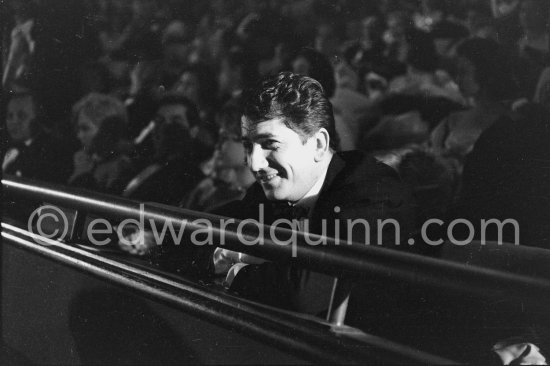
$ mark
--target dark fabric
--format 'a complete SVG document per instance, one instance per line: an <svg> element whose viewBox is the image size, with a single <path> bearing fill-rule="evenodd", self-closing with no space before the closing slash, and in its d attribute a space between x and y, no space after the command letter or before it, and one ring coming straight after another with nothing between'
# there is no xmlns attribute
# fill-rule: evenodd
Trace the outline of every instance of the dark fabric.
<svg viewBox="0 0 550 366"><path fill-rule="evenodd" d="M19 144L15 147L19 150L19 154L15 161L8 166L4 174L11 174L21 176L27 178L56 183L65 183L70 175L72 167L72 152L65 148L63 143L55 138L45 133L39 133L28 147L23 144ZM11 149L8 146L7 150Z"/></svg>
<svg viewBox="0 0 550 366"><path fill-rule="evenodd" d="M382 115L396 114L400 114L415 110L419 112L423 120L429 123L431 129L435 128L443 119L453 112L464 109L463 106L444 97L427 97L423 95L412 95L394 94L396 95L391 95L381 101L379 107Z"/></svg>
<svg viewBox="0 0 550 366"><path fill-rule="evenodd" d="M42 132L37 135L29 146L22 144L8 146L6 150L7 151L14 147L18 149L19 153L15 160L7 166L3 173L47 182L63 184L67 181L72 168L72 152L68 149L57 139L45 133ZM5 214L13 219L25 221L29 215L41 203L25 199L12 197L6 195L2 209Z"/></svg>
<svg viewBox="0 0 550 366"><path fill-rule="evenodd" d="M176 206L180 203L185 196L205 177L198 167L198 163L194 158L180 158L172 159L164 163L161 169L147 179L143 181L140 185L128 198L147 202L153 202Z"/></svg>
<svg viewBox="0 0 550 366"><path fill-rule="evenodd" d="M548 351L547 337L548 329L538 311L527 308L518 300L507 298L505 293L498 301L489 301L459 293L407 285L391 279L363 282L362 287L370 289L361 296L355 296L348 309L347 323L378 335L462 362L481 363L492 356L491 347L497 342L512 337L519 337L540 347L543 354ZM476 228L475 233L480 234L480 220L494 218L501 219L516 218L520 225L520 244L548 247L549 232L545 213L550 211L548 184L550 177L548 141L550 141L550 127L546 114L539 109L532 109L517 120L502 118L483 133L467 158L463 176L462 194L449 219L462 218L468 219ZM513 232L504 229L504 241L513 241ZM496 232L487 230L487 240L497 240ZM465 239L456 229L453 233L457 240Z"/></svg>
<svg viewBox="0 0 550 366"><path fill-rule="evenodd" d="M502 220L510 218L518 220L520 228L520 244L550 249L550 228L545 213L550 212L550 164L550 150L547 145L550 140L550 125L547 112L535 107L525 113L520 120L501 119L483 133L476 143L473 151L469 154L464 167L462 191L457 206L453 211L453 217L467 218L475 225L479 226L480 219L496 218ZM505 230L504 241L514 242L514 232ZM497 240L496 233L488 232L488 240Z"/></svg>
<svg viewBox="0 0 550 366"><path fill-rule="evenodd" d="M113 155L97 163L91 171L82 174L73 179L69 184L72 186L89 190L116 195L120 195L134 174L135 170L130 160L126 155L120 154L113 154Z"/></svg>
<svg viewBox="0 0 550 366"><path fill-rule="evenodd" d="M322 219L326 220L326 236L335 237L335 220L340 219L340 238L347 241L346 219L366 219L371 226L371 234L376 234L376 220L390 218L397 220L401 225L401 237L408 238L413 229L414 211L411 196L407 187L401 183L399 176L393 169L362 152L356 151L349 151L335 154L330 165L316 205L313 209L310 225L310 232L321 234ZM292 293L297 287L295 270L279 263L268 262L260 265L249 265L242 269L234 280L230 289L244 297L276 306L293 308ZM240 219L253 218L257 220L259 216L259 205L264 203L264 224L271 224L276 218L277 204L267 200L260 185L256 182L249 189L244 199L227 205L219 209L214 213ZM354 228L351 239L358 243L365 243L365 231L358 229L359 225ZM395 237L391 229L383 233L384 244L394 248ZM376 235L370 235L371 244L378 243Z"/></svg>
<svg viewBox="0 0 550 366"><path fill-rule="evenodd" d="M518 74L520 94L519 97L523 97L531 99L535 93L536 88L539 78L546 67L550 66L550 54L545 52L540 51L530 47L525 47L518 60L516 67L522 72Z"/></svg>

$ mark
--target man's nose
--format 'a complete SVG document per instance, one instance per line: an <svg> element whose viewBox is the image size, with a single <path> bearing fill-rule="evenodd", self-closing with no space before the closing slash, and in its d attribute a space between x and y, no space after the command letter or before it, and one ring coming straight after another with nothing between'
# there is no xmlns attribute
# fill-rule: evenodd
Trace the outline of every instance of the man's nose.
<svg viewBox="0 0 550 366"><path fill-rule="evenodd" d="M249 167L253 172L257 172L268 167L268 162L266 158L266 152L262 149L260 145L254 145L251 152L249 153L247 158Z"/></svg>

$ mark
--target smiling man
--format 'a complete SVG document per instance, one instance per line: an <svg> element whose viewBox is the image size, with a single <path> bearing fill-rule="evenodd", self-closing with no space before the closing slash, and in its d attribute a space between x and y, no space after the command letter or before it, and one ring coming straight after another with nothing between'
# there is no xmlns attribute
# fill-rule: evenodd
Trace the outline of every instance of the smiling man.
<svg viewBox="0 0 550 366"><path fill-rule="evenodd" d="M298 229L330 237L337 236L343 240L376 245L380 242L387 246L393 246L409 235L413 218L408 189L401 183L397 173L393 169L358 151L338 152L338 139L335 129L332 107L321 86L315 79L286 72L263 79L260 85L244 94L244 113L242 119L242 138L246 153L245 162L257 180L249 189L243 200L227 205L216 213L241 219L259 219L262 205L264 224L271 224L282 218L299 223ZM230 288L243 296L274 305L315 313L326 308L332 283L329 277L293 276L290 268L246 255L218 248L214 254L214 263L217 274L227 274L226 281ZM347 219L362 219L370 225L370 230L364 225L356 225L349 234L346 225ZM383 228L381 238L377 238L377 220L392 219L395 224ZM315 282L314 286L303 286L306 277Z"/></svg>

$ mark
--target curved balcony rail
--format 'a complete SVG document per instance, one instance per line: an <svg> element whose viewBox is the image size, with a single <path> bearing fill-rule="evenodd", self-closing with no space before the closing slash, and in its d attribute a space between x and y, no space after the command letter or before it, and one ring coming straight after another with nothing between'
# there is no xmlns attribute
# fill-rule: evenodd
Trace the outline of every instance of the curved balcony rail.
<svg viewBox="0 0 550 366"><path fill-rule="evenodd" d="M374 276L389 277L415 285L424 285L453 290L481 297L501 297L516 298L536 308L545 307L547 303L540 299L550 299L550 278L537 278L428 257L396 250L391 250L372 245L337 245L333 239L325 238L327 245L321 246L308 245L303 234L278 227L276 236L280 242L286 242L292 238L296 238L296 245L282 245L274 242L259 225L251 224L242 225L240 236L238 232L239 221L217 227L223 217L189 210L138 202L122 198L43 183L39 184L25 179L10 177L2 179L4 193L8 195L15 194L26 198L55 204L88 213L121 220L126 219L143 220L147 222L154 221L159 227L168 222L177 230L184 229L188 232L209 230L212 235L214 244L223 237L226 248L271 260L288 262L306 269L339 277L354 278L370 278ZM250 241L260 238L261 245L246 245L239 240L244 237ZM208 219L211 224L207 226L201 222L193 222L199 219ZM312 234L308 235L309 242L317 240L318 236Z"/></svg>
<svg viewBox="0 0 550 366"><path fill-rule="evenodd" d="M7 223L2 223L2 236L4 243L16 246L133 290L142 295L204 319L231 327L309 361L343 363L363 363L367 360L388 364L416 363L429 364L445 364L454 362L344 326L346 308L338 305L347 295L346 286L340 291L338 303L333 302L331 322L280 310L234 297L226 293L205 288L195 283L182 279L174 279L139 266L118 261L78 247L78 232L82 230L85 215L96 215L114 220L132 219L153 222L159 226L169 223L177 230L184 228L186 232L208 230L216 243L223 237L227 248L272 260L286 262L303 268L333 276L344 283L348 280L371 278L389 278L409 284L436 288L486 299L515 299L548 321L547 308L550 298L550 279L506 272L357 243L353 245L337 245L333 239L326 239L327 246L309 246L304 235L278 228L276 237L282 242L296 237L297 245L281 245L271 240L260 225L252 224L240 225L238 221L221 226L221 217L194 211L132 201L127 199L13 177L5 177L2 181L5 196L14 197L57 205L77 211L72 224L71 236L64 242L42 238L48 245L38 244L36 234ZM241 242L243 236L250 241L261 238L262 245L247 245ZM211 225L205 226L203 221L197 219L208 219ZM317 238L310 234L310 241Z"/></svg>

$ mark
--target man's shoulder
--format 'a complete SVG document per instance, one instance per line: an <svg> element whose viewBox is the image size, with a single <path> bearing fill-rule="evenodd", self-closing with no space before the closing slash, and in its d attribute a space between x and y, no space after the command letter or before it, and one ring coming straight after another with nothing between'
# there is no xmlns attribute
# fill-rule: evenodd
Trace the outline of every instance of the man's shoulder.
<svg viewBox="0 0 550 366"><path fill-rule="evenodd" d="M396 170L385 164L379 161L371 155L362 151L356 150L336 153L327 173L327 184L337 187L353 183L375 183L385 181L391 181L400 182L400 177Z"/></svg>
<svg viewBox="0 0 550 366"><path fill-rule="evenodd" d="M350 206L361 206L369 207L376 202L395 207L399 206L405 202L411 201L409 188L401 180L397 171L366 153L358 151L349 151L336 154L327 173L327 178L321 194L320 200L329 205Z"/></svg>

